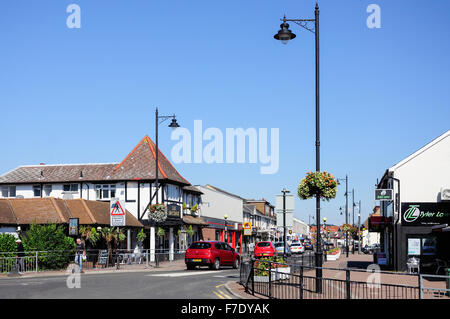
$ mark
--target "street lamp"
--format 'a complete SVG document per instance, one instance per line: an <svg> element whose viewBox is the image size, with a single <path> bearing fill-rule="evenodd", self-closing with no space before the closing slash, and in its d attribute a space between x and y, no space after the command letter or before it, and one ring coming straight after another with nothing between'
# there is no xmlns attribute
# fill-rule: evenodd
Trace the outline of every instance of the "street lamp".
<svg viewBox="0 0 450 319"><path fill-rule="evenodd" d="M287 44L289 40L293 40L296 36L293 32L289 30L289 25L286 21L291 21L303 28L315 34L315 80L316 102L315 118L316 122L316 139L315 143L316 147L316 171L320 173L320 121L319 80L319 7L316 2L315 11L315 19L288 19L284 16L282 20L281 29L274 36L275 40L280 40L283 44ZM322 292L321 282L322 274L322 254L323 254L321 246L320 229L320 196L316 196L316 212L317 232L316 255L315 253L316 263L316 285L318 294ZM314 22L314 28L312 28L308 25L310 22Z"/></svg>
<svg viewBox="0 0 450 319"><path fill-rule="evenodd" d="M158 144L158 125L162 123L168 119L172 119L171 123L167 126L174 129L179 127L179 124L177 123L175 114L168 116L162 116L158 115L158 108L156 108L155 117L155 134L156 154L155 159L156 163L155 168L155 177L156 197L156 201L157 205L159 202L158 195L159 186L158 173L159 175L158 169L159 165L158 160L159 153Z"/></svg>
<svg viewBox="0 0 450 319"><path fill-rule="evenodd" d="M345 197L346 197L345 216L345 224L348 224L348 175L346 175L345 179L342 178L342 179L337 178L337 182L339 186L341 180L346 180L345 181L346 185ZM348 243L348 232L346 231L345 230L346 248L346 256L348 259L348 252L349 248ZM342 211L342 208L339 209Z"/></svg>
<svg viewBox="0 0 450 319"><path fill-rule="evenodd" d="M224 215L225 223L225 234L224 238L226 243L228 243L227 227L227 223L228 215L226 214Z"/></svg>

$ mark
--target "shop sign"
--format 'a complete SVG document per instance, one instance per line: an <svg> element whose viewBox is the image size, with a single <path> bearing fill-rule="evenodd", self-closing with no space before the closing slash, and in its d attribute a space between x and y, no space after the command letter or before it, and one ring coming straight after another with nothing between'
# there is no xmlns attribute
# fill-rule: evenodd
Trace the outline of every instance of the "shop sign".
<svg viewBox="0 0 450 319"><path fill-rule="evenodd" d="M167 216L171 218L181 218L181 207L177 204L168 204L167 207Z"/></svg>
<svg viewBox="0 0 450 319"><path fill-rule="evenodd" d="M384 201L392 201L393 199L393 189L376 189L375 192L375 200Z"/></svg>
<svg viewBox="0 0 450 319"><path fill-rule="evenodd" d="M402 219L402 224L405 226L430 226L450 223L450 203L438 202L440 203L402 203L401 211Z"/></svg>

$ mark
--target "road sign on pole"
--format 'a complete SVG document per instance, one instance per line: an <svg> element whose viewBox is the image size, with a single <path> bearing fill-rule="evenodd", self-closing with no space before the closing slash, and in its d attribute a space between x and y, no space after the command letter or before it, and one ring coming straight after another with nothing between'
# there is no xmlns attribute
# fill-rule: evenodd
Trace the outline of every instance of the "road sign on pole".
<svg viewBox="0 0 450 319"><path fill-rule="evenodd" d="M122 201L118 199L111 199L110 204L110 226L118 226L116 227L122 226L122 227L126 225L126 220L125 218L126 214L125 203Z"/></svg>
<svg viewBox="0 0 450 319"><path fill-rule="evenodd" d="M244 222L243 224L244 232L244 236L251 236L252 234L252 223L250 222Z"/></svg>

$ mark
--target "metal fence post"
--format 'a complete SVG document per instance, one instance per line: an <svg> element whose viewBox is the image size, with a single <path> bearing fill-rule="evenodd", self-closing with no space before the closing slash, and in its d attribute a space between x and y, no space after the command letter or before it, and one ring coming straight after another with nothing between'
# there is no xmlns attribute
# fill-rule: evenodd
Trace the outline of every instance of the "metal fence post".
<svg viewBox="0 0 450 319"><path fill-rule="evenodd" d="M350 276L350 270L346 269L346 299L351 299L351 293Z"/></svg>
<svg viewBox="0 0 450 319"><path fill-rule="evenodd" d="M269 299L273 298L272 297L272 264L273 263L269 262Z"/></svg>
<svg viewBox="0 0 450 319"><path fill-rule="evenodd" d="M148 269L149 265L149 251L147 248L146 253L146 266Z"/></svg>
<svg viewBox="0 0 450 319"><path fill-rule="evenodd" d="M252 258L251 262L252 268L251 266L252 272L252 295L255 295L254 279L255 275L254 266L254 262Z"/></svg>
<svg viewBox="0 0 450 319"><path fill-rule="evenodd" d="M35 259L35 263L36 261L35 268L35 272L38 272L38 253L36 250Z"/></svg>
<svg viewBox="0 0 450 319"><path fill-rule="evenodd" d="M303 299L303 279L304 281L303 274L303 264L300 269L300 299Z"/></svg>
<svg viewBox="0 0 450 319"><path fill-rule="evenodd" d="M419 286L419 299L423 299L423 279L421 274L419 272L418 276Z"/></svg>

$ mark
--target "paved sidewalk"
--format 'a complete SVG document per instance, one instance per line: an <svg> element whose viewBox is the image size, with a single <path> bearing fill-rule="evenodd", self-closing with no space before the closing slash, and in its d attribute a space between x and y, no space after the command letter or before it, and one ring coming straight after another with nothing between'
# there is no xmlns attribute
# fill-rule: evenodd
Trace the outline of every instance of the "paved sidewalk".
<svg viewBox="0 0 450 319"><path fill-rule="evenodd" d="M115 267L105 268L83 269L84 275L95 274L102 274L124 272L142 272L165 271L173 271L182 270L186 269L184 259L180 259L171 262L167 261L159 263L159 267L155 267L155 263L151 263L147 268L147 264L135 265L120 265L118 271ZM21 275L0 274L0 280L3 278L17 277L24 278L45 277L60 276L65 276L71 271L67 269L72 269L73 265L72 263L66 270L43 271L33 272L27 272Z"/></svg>

